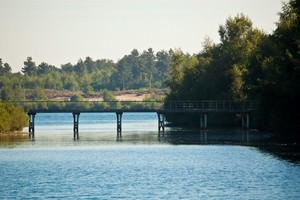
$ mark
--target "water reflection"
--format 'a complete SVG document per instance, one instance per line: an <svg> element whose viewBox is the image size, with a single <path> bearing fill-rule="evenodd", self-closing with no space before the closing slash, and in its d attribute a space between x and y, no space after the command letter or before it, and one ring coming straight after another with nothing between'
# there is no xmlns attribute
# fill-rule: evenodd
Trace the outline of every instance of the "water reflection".
<svg viewBox="0 0 300 200"><path fill-rule="evenodd" d="M84 132L80 133L80 139L74 141L72 135L64 133L60 134L37 134L34 140L30 139L27 135L3 136L0 136L0 148L29 148L34 147L41 148L58 147L81 146L95 146L129 144L138 144L147 145L151 144L174 145L241 145L257 147L261 152L270 154L279 158L296 163L300 163L300 149L299 145L295 144L284 145L271 140L271 136L269 133L252 130L194 130L174 129L169 129L164 132L151 131L137 132L124 132L121 134L111 133L113 132L105 133L94 133Z"/></svg>
<svg viewBox="0 0 300 200"><path fill-rule="evenodd" d="M16 147L21 144L26 143L29 141L29 136L28 138L27 134L23 134L9 135L1 135L0 133L0 148L12 148Z"/></svg>
<svg viewBox="0 0 300 200"><path fill-rule="evenodd" d="M244 130L203 130L199 131L191 130L171 130L162 135L162 140L167 143L179 145L180 144L232 144L247 145L265 143L270 137L270 135L266 133L256 131Z"/></svg>
<svg viewBox="0 0 300 200"><path fill-rule="evenodd" d="M214 144L237 144L244 145L259 144L267 142L271 136L266 133L256 131L242 130L192 130L174 129L170 129L164 132L157 132L153 131L143 132L123 132L122 134L110 133L94 133L84 132L80 133L80 139L76 140L72 140L72 135L64 133L58 134L36 134L36 138L30 138L26 135L4 137L0 137L0 145L7 144L13 144L26 143L29 141L42 144L44 142L63 145L67 143L77 142L82 144L96 142L100 145L102 144L115 142L132 143L140 143L142 144L147 143L151 144L156 143L180 145Z"/></svg>
<svg viewBox="0 0 300 200"><path fill-rule="evenodd" d="M291 162L293 163L300 164L300 145L298 144L278 144L271 143L273 144L258 145L257 147L261 152L269 154L282 160L286 160Z"/></svg>

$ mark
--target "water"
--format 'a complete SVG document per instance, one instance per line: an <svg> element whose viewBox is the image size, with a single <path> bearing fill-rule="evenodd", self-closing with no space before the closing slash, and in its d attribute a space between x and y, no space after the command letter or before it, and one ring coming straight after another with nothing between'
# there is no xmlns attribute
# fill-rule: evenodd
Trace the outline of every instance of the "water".
<svg viewBox="0 0 300 200"><path fill-rule="evenodd" d="M143 199L300 199L300 163L284 159L252 144L258 141L259 136L268 137L263 134L256 132L227 131L222 133L218 131L198 132L178 130L174 131L168 130L165 135L158 137L157 130L157 119L154 113L147 114L124 114L122 138L116 138L116 120L114 114L80 114L80 141L73 141L72 124L72 115L68 114L38 114L36 118L36 137L35 141L0 142L0 199Z"/></svg>

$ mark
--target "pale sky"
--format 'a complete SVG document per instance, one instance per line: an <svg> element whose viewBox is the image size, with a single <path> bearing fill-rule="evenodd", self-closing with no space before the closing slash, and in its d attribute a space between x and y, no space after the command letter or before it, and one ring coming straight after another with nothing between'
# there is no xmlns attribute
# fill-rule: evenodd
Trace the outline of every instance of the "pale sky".
<svg viewBox="0 0 300 200"><path fill-rule="evenodd" d="M0 57L2 61L10 64L14 72L20 71L26 58L31 56L37 65L44 61L57 67L70 61L73 65L80 59L89 56L94 60L104 58L111 59L117 61L125 55L130 53L134 47L140 51L146 50L151 47L156 52L163 49L180 48L185 52L192 54L200 51L205 37L209 36L215 43L219 43L218 26L224 24L228 17L243 13L249 17L255 26L267 33L272 33L278 20L278 14L281 10L282 0L0 0Z"/></svg>

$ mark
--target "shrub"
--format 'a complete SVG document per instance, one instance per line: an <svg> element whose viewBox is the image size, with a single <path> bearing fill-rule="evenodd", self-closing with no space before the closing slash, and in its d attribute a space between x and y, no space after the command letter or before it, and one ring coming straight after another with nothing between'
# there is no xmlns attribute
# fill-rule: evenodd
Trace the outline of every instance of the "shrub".
<svg viewBox="0 0 300 200"><path fill-rule="evenodd" d="M28 118L26 115L26 114L22 108L13 104L0 102L0 133L7 132L15 131L19 131L23 129L27 124L28 122Z"/></svg>

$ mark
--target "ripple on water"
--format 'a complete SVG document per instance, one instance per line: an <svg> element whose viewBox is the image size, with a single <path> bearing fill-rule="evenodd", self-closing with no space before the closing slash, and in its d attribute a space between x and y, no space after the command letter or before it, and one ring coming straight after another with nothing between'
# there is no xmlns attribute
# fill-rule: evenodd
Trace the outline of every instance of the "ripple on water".
<svg viewBox="0 0 300 200"><path fill-rule="evenodd" d="M17 199L30 198L96 198L111 199L115 198L136 199L180 199L197 199L201 198L222 199L294 199L300 196L299 186L300 169L298 165L294 165L263 153L256 148L239 146L217 146L213 145L199 146L190 146L182 145L178 146L160 145L127 145L119 146L84 148L36 149L26 150L20 149L0 150L0 171L2 175L0 179L1 186L0 193L2 198L7 199L13 197Z"/></svg>

